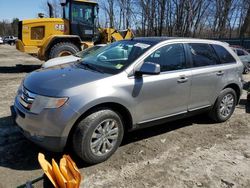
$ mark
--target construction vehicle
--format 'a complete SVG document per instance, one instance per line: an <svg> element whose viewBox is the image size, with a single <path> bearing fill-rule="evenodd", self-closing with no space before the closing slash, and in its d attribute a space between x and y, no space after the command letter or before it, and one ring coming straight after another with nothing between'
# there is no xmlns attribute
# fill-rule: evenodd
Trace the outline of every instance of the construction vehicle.
<svg viewBox="0 0 250 188"><path fill-rule="evenodd" d="M16 48L21 51L29 54L36 55L41 60L47 60L52 58L74 54L79 51L97 44L102 44L111 43L111 42L125 39L129 39L133 37L133 33L130 29L120 32L113 28L98 28L98 3L87 0L67 0L63 3L61 3L63 10L63 18L53 18L53 7L48 3L50 15L50 18L45 18L43 14L39 13L39 18L35 19L25 20L19 22L19 30L18 39L16 43Z"/></svg>

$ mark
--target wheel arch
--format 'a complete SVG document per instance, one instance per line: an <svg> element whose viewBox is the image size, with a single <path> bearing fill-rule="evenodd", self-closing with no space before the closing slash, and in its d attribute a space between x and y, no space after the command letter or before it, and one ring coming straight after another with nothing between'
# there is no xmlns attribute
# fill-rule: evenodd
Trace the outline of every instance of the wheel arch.
<svg viewBox="0 0 250 188"><path fill-rule="evenodd" d="M121 104L114 102L106 102L94 106L85 111L84 113L79 116L71 128L68 135L67 140L67 144L68 146L70 141L71 142L74 131L79 122L86 117L97 110L102 109L110 109L114 111L119 114L119 115L122 119L124 126L124 130L127 131L131 130L133 127L133 121L132 116L128 109L124 106Z"/></svg>
<svg viewBox="0 0 250 188"><path fill-rule="evenodd" d="M236 92L237 98L237 105L240 99L241 94L241 90L239 86L238 85L234 83L231 83L227 85L222 89L231 88L232 89Z"/></svg>

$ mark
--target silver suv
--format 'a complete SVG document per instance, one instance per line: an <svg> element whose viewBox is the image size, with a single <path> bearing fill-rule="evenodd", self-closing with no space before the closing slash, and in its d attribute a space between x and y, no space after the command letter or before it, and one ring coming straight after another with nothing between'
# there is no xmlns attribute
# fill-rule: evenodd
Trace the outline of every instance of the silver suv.
<svg viewBox="0 0 250 188"><path fill-rule="evenodd" d="M66 64L35 71L26 76L19 89L15 99L16 121L24 135L36 143L52 151L62 151L67 143L72 145L76 154L88 163L98 163L107 159L114 153L121 143L125 131L136 129L199 113L208 112L209 116L216 122L223 122L230 118L241 95L242 87L241 83L243 66L236 54L226 44L216 41L194 39L166 38L133 38L135 39L116 42L100 49L95 52L84 57L81 62Z"/></svg>

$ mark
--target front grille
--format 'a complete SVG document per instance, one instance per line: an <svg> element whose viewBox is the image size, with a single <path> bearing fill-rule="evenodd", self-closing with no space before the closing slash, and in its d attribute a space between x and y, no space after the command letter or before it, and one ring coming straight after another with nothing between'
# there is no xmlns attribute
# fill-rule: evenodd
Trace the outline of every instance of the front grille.
<svg viewBox="0 0 250 188"><path fill-rule="evenodd" d="M33 93L29 91L24 87L22 87L21 95L20 96L19 101L23 107L29 110L30 110L31 107L36 95Z"/></svg>

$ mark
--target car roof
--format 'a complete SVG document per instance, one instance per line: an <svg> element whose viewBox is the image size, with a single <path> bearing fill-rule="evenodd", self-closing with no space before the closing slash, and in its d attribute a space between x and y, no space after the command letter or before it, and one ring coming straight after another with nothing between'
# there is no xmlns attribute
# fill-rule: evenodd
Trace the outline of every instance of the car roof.
<svg viewBox="0 0 250 188"><path fill-rule="evenodd" d="M246 51L246 49L237 47L233 47L229 46L233 49L238 50Z"/></svg>
<svg viewBox="0 0 250 188"><path fill-rule="evenodd" d="M195 38L189 38L185 37L187 38L181 37L171 37L164 36L160 37L136 37L129 40L131 40L141 42L149 43L154 45L161 42L169 40L174 40L180 42L184 41L187 42L199 42L218 44L226 46L228 46L229 45L225 43L220 41L214 40L203 39Z"/></svg>
<svg viewBox="0 0 250 188"><path fill-rule="evenodd" d="M108 44L97 44L93 46L98 46L103 47L101 46L106 46Z"/></svg>
<svg viewBox="0 0 250 188"><path fill-rule="evenodd" d="M156 44L160 42L172 39L179 39L176 37L134 37L136 38L132 38L131 40L139 42L143 42L152 44Z"/></svg>

